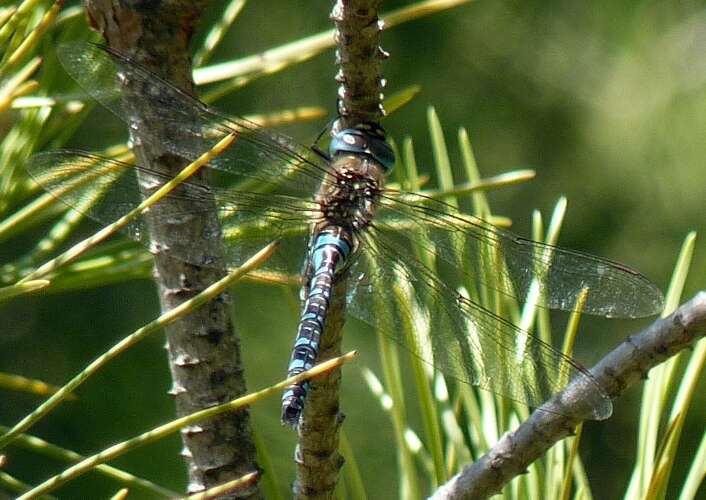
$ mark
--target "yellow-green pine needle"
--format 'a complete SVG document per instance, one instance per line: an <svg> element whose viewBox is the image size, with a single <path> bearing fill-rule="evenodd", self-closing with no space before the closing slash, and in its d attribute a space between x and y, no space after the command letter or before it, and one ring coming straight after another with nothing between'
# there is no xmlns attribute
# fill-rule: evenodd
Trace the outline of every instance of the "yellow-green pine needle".
<svg viewBox="0 0 706 500"><path fill-rule="evenodd" d="M81 255L90 248L101 242L120 230L132 221L143 214L149 207L158 202L176 188L179 184L193 175L205 165L229 147L236 139L235 134L229 134L221 140L209 151L205 153L187 166L168 182L163 185L151 195L143 200L137 207L108 226L68 250L60 256L48 262L26 277L21 282L41 277Z"/></svg>
<svg viewBox="0 0 706 500"><path fill-rule="evenodd" d="M571 440L571 444L567 461L565 467L565 474L559 499L562 500L569 500L571 491L574 466L574 464L578 459L578 451L583 428L583 422L578 424L575 435Z"/></svg>
<svg viewBox="0 0 706 500"><path fill-rule="evenodd" d="M14 99L30 92L38 87L38 82L28 82L27 80L34 74L41 64L41 59L35 57L29 61L26 65L5 81L3 86L0 90L0 112L6 111L12 104Z"/></svg>
<svg viewBox="0 0 706 500"><path fill-rule="evenodd" d="M29 55L30 51L36 46L43 35L55 20L63 4L63 0L59 0L48 10L38 24L32 30L28 36L24 40L10 55L5 62L0 74L10 67L18 64Z"/></svg>
<svg viewBox="0 0 706 500"><path fill-rule="evenodd" d="M433 198L441 198L451 196L458 197L473 193L477 191L487 191L526 182L533 179L536 175L534 170L524 169L504 173L496 176L489 177L475 181L454 184L453 188L448 190L439 189L425 190L420 193Z"/></svg>
<svg viewBox="0 0 706 500"><path fill-rule="evenodd" d="M340 435L340 444L341 452L346 462L343 470L346 480L348 495L352 500L367 500L367 495L365 489L365 483L357 463L354 452L346 433L342 427Z"/></svg>
<svg viewBox="0 0 706 500"><path fill-rule="evenodd" d="M75 463L85 459L85 457L73 451L55 445L37 437L25 434L19 434L13 444L17 447L24 449L40 455L65 462ZM119 482L125 486L130 488L139 490L162 497L176 497L178 494L152 482L134 475L122 470L105 464L101 464L95 468L96 472ZM0 431L6 432L10 429L4 426L0 426ZM26 491L31 488L29 487L22 491Z"/></svg>
<svg viewBox="0 0 706 500"><path fill-rule="evenodd" d="M260 74L270 74L281 70L295 63L306 61L325 50L334 46L334 30L329 30L250 56L234 61L219 64L197 69L194 73L194 79L197 85L212 83L227 80L237 80L247 75ZM381 15L387 29L397 25L469 2L471 0L427 0Z"/></svg>
<svg viewBox="0 0 706 500"><path fill-rule="evenodd" d="M262 469L262 479L260 485L267 499L276 500L282 500L286 497L283 496L278 483L276 480L277 476L272 462L267 443L263 438L259 430L257 425L253 425L253 435L257 453L257 461L260 465Z"/></svg>
<svg viewBox="0 0 706 500"><path fill-rule="evenodd" d="M50 285L50 281L43 279L33 280L6 287L0 288L0 303L16 296L34 292Z"/></svg>
<svg viewBox="0 0 706 500"><path fill-rule="evenodd" d="M254 255L240 267L209 287L193 298L168 311L155 320L140 328L130 335L123 339L110 349L91 363L83 370L34 411L21 420L7 433L0 437L0 450L10 443L19 433L24 431L37 422L68 397L68 395L111 360L152 333L159 331L169 324L188 314L196 308L211 300L224 291L253 268L261 264L274 252L278 245L275 243L271 243Z"/></svg>
<svg viewBox="0 0 706 500"><path fill-rule="evenodd" d="M25 392L37 395L45 396L53 394L60 389L59 387L48 384L40 380L30 379L19 375L1 372L0 373L0 387L10 390Z"/></svg>
<svg viewBox="0 0 706 500"><path fill-rule="evenodd" d="M695 498L699 488L706 477L706 432L704 432L699 446L693 458L692 463L686 478L680 495L679 500L692 500Z"/></svg>
<svg viewBox="0 0 706 500"><path fill-rule="evenodd" d="M651 371L650 377L646 382L643 389L643 397L638 434L638 448L633 472L626 496L643 496L647 490L654 470L659 427L670 388L675 368L681 358L681 353ZM677 260L665 301L665 308L662 314L663 317L673 312L679 302L693 254L696 234L692 232L686 237Z"/></svg>
<svg viewBox="0 0 706 500"><path fill-rule="evenodd" d="M273 395L289 386L330 371L355 358L357 354L353 351L345 355L328 360L307 371L259 391L241 397L226 403L195 412L189 415L177 419L132 438L112 446L95 455L91 456L47 480L18 498L18 500L29 500L50 492L89 471L97 465L114 459L137 448L156 441L203 420L227 412L237 410Z"/></svg>
<svg viewBox="0 0 706 500"><path fill-rule="evenodd" d="M217 486L208 489L200 493L190 495L187 497L182 497L186 500L208 500L217 498L221 498L226 494L234 492L238 489L248 485L257 480L260 475L260 472L251 472L240 477Z"/></svg>
<svg viewBox="0 0 706 500"><path fill-rule="evenodd" d="M215 23L212 26L204 40L203 46L199 48L194 55L193 60L194 67L202 66L210 57L215 49L221 41L245 5L246 0L232 0L226 6L220 19Z"/></svg>

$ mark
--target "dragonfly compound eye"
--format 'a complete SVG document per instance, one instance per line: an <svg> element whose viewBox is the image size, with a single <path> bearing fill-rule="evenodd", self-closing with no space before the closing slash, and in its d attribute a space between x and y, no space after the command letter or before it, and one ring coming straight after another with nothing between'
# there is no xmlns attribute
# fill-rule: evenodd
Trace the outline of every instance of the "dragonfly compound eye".
<svg viewBox="0 0 706 500"><path fill-rule="evenodd" d="M348 152L368 155L372 158L384 168L386 174L391 171L395 163L395 156L391 147L382 139L358 129L345 129L337 133L332 140L329 149L330 156L333 157L340 152Z"/></svg>

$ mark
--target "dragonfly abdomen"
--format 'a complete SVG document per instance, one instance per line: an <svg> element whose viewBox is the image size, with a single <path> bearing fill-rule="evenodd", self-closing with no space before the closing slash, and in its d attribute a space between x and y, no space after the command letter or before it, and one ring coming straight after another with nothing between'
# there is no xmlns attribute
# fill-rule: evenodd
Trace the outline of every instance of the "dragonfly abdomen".
<svg viewBox="0 0 706 500"><path fill-rule="evenodd" d="M288 370L288 377L294 376L313 367L319 353L320 342L329 306L336 273L344 267L353 249L353 239L349 232L340 226L329 226L316 235L310 253L311 271L306 293L306 298ZM289 386L282 397L282 422L295 428L304 406L304 402L309 386L308 381Z"/></svg>

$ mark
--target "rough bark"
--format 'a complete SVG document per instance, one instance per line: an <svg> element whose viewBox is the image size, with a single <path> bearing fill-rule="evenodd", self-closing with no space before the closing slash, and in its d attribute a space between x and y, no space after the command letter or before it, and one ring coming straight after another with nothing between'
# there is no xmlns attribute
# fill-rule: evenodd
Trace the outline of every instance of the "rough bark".
<svg viewBox="0 0 706 500"><path fill-rule="evenodd" d="M166 329L168 358L173 380L171 391L179 416L228 401L246 392L239 342L229 314L229 295L223 295ZM205 5L205 1L189 2L174 0L159 2L137 2L102 0L88 0L86 6L93 26L102 33L110 47L116 49L187 92L193 93L189 44L197 21ZM192 297L225 274L221 240L202 238L203 234L218 234L218 223L214 204L196 207L175 199L166 199L156 206L149 224L155 264L155 276L163 310L168 310ZM258 470L248 412L244 410L214 418L182 431L183 455L188 467L190 494ZM131 131L136 156L140 162L159 172L174 174L190 162L165 150L157 138L171 133L166 124L150 122L148 112L140 108L140 103L128 104L138 117ZM202 254L209 267L194 266L169 256L169 247L174 244L188 244ZM231 494L227 498L259 498L258 488L255 484ZM160 204L165 207L172 203L169 212L190 214L178 220L158 217ZM142 178L143 187L150 185L150 179ZM149 142L145 131L139 127L149 127Z"/></svg>
<svg viewBox="0 0 706 500"><path fill-rule="evenodd" d="M316 500L333 498L339 471L345 461L338 451L339 439L339 431L345 417L339 410L339 391L342 371L338 368L325 375L312 380L301 420L298 427L299 439L295 453L296 471L296 479L293 486L294 497L299 499ZM345 320L345 311L346 283L345 278L335 283L330 310L323 332L318 363L341 355L342 330Z"/></svg>
<svg viewBox="0 0 706 500"><path fill-rule="evenodd" d="M385 84L381 71L382 61L389 56L380 45L380 35L384 25L377 15L383 0L337 0L330 17L335 22L336 63L339 68L335 79L339 83L338 96L338 109L339 119L335 125L333 132L367 123L378 124L384 113L382 101Z"/></svg>
<svg viewBox="0 0 706 500"><path fill-rule="evenodd" d="M382 103L382 91L384 84L381 74L381 61L388 56L381 48L379 38L383 26L377 15L382 0L337 0L330 16L335 24L336 57L338 90L338 119L332 130L332 135L343 129L364 125L377 124L384 114ZM345 461L338 451L339 430L344 418L339 409L340 370L336 370L327 375L313 381L298 431L299 439L295 455L297 469L293 492L297 499L333 499L339 471ZM318 362L341 354L341 331L344 323L346 286L344 274L335 286L331 305L322 337L322 346Z"/></svg>

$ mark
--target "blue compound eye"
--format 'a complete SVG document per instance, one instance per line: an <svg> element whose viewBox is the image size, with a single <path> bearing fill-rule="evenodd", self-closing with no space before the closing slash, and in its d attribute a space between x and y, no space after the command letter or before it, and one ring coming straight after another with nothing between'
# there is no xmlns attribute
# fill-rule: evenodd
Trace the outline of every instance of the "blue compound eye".
<svg viewBox="0 0 706 500"><path fill-rule="evenodd" d="M332 158L341 151L362 154L366 154L370 156L383 166L385 173L389 173L393 169L395 162L395 156L391 147L383 140L357 129L345 129L336 134L330 144L329 153Z"/></svg>
<svg viewBox="0 0 706 500"><path fill-rule="evenodd" d="M383 166L387 175L392 171L395 164L395 155L391 147L385 141L377 138L373 138L369 144L369 154Z"/></svg>

